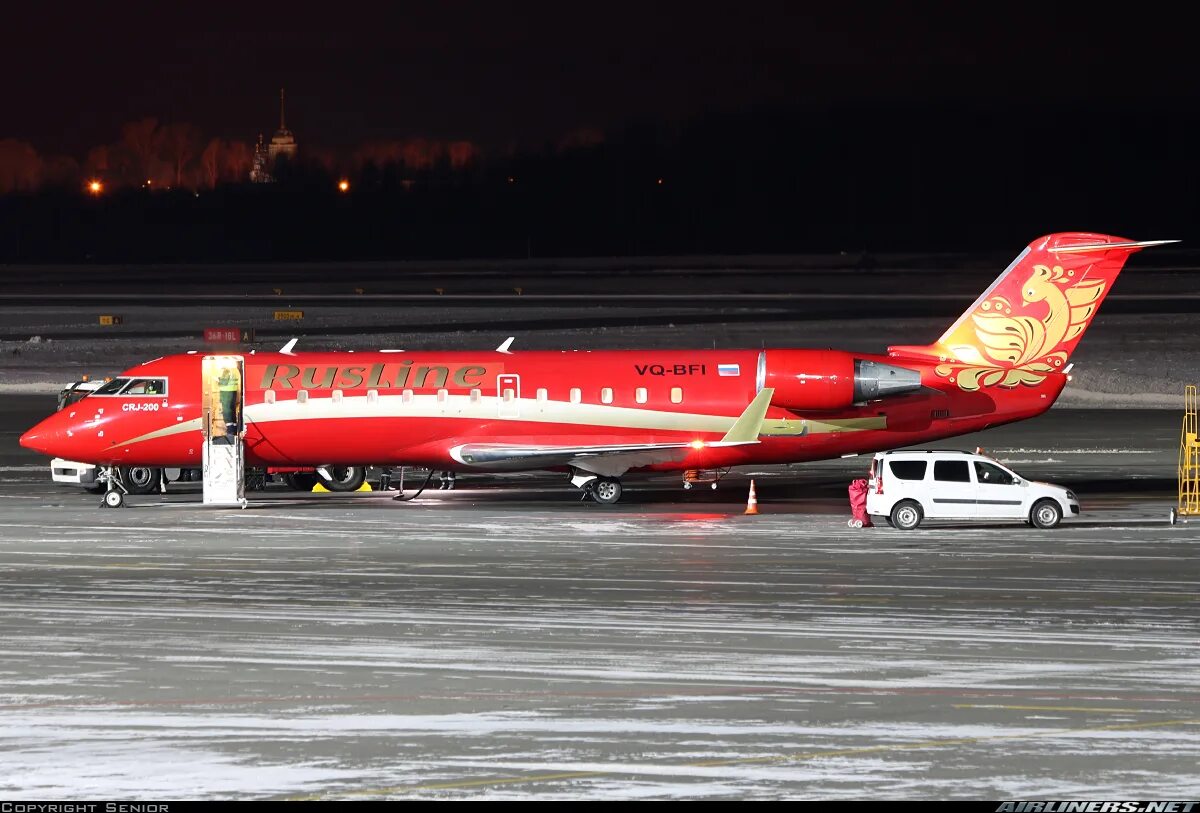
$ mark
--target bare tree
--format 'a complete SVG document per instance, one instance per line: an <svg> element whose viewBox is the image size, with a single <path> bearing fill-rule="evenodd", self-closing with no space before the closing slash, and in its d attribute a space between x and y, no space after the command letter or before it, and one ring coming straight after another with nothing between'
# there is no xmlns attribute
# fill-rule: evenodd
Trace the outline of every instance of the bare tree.
<svg viewBox="0 0 1200 813"><path fill-rule="evenodd" d="M27 191L35 189L41 183L42 160L33 147L28 143L12 139L0 140L0 194L5 194L11 191Z"/></svg>
<svg viewBox="0 0 1200 813"><path fill-rule="evenodd" d="M215 188L220 180L220 174L222 167L222 155L225 151L220 138L212 138L201 155L201 167L207 188Z"/></svg>
<svg viewBox="0 0 1200 813"><path fill-rule="evenodd" d="M252 161L252 150L246 142L238 141L226 142L224 153L225 164L228 174L226 176L237 182L243 182L247 180Z"/></svg>
<svg viewBox="0 0 1200 813"><path fill-rule="evenodd" d="M157 119L148 117L137 121L126 123L122 128L121 146L130 153L134 161L138 182L143 181L150 176L154 161L158 158L163 142L163 131L159 128Z"/></svg>
<svg viewBox="0 0 1200 813"><path fill-rule="evenodd" d="M175 179L175 186L183 186L184 171L191 159L195 157L201 136L198 130L192 125L184 123L166 125L162 130L163 136L164 158L170 162L174 169Z"/></svg>

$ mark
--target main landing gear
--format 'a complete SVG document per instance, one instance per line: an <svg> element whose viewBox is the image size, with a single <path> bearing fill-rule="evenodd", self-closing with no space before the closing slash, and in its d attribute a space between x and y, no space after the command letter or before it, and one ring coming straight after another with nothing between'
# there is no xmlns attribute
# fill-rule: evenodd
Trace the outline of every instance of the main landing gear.
<svg viewBox="0 0 1200 813"><path fill-rule="evenodd" d="M590 500L605 505L616 504L622 496L623 488L619 479L615 477L601 477L576 470L572 474L571 483L582 490L581 500Z"/></svg>

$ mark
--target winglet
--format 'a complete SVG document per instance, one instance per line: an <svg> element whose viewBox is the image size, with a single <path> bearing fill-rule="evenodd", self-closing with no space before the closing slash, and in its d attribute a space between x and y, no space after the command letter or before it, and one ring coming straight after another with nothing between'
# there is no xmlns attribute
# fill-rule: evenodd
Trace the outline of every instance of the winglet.
<svg viewBox="0 0 1200 813"><path fill-rule="evenodd" d="M294 355L293 350L298 342L298 338L292 338L283 346L279 352L286 355Z"/></svg>
<svg viewBox="0 0 1200 813"><path fill-rule="evenodd" d="M499 346L497 347L496 352L504 354L512 354L510 348L515 338L514 336L510 336Z"/></svg>
<svg viewBox="0 0 1200 813"><path fill-rule="evenodd" d="M748 443L757 441L760 433L764 418L774 392L774 388L763 388L750 403L723 438L721 443Z"/></svg>

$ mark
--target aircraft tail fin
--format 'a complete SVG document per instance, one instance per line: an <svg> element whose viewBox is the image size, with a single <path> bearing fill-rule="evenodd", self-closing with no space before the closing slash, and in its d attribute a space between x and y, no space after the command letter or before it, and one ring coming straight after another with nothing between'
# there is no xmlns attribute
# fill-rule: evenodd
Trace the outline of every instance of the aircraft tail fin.
<svg viewBox="0 0 1200 813"><path fill-rule="evenodd" d="M1011 386L1039 383L1048 374L1061 371L1106 297L1129 256L1142 248L1176 242L1172 240L1132 241L1108 235L1068 231L1042 237L1032 242L935 343L925 346L889 346L889 356L935 362L955 368L962 389L977 389L981 386Z"/></svg>

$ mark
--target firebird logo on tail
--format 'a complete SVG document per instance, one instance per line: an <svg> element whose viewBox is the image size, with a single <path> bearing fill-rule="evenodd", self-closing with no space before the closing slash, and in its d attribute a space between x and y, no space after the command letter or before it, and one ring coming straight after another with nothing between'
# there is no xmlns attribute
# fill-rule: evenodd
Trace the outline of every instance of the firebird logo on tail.
<svg viewBox="0 0 1200 813"><path fill-rule="evenodd" d="M1038 264L1020 289L1022 301L1015 316L1010 299L1001 295L993 296L982 302L971 316L975 339L970 345L955 335L947 343L948 354L959 364L938 364L936 373L968 392L992 386L1013 388L1019 385L1037 386L1051 373L1061 369L1068 355L1059 346L1083 334L1094 315L1106 288L1105 279L1086 280L1089 267L1077 276L1077 270ZM1045 314L1039 318L1019 312L1045 302ZM964 322L961 333L970 327Z"/></svg>

